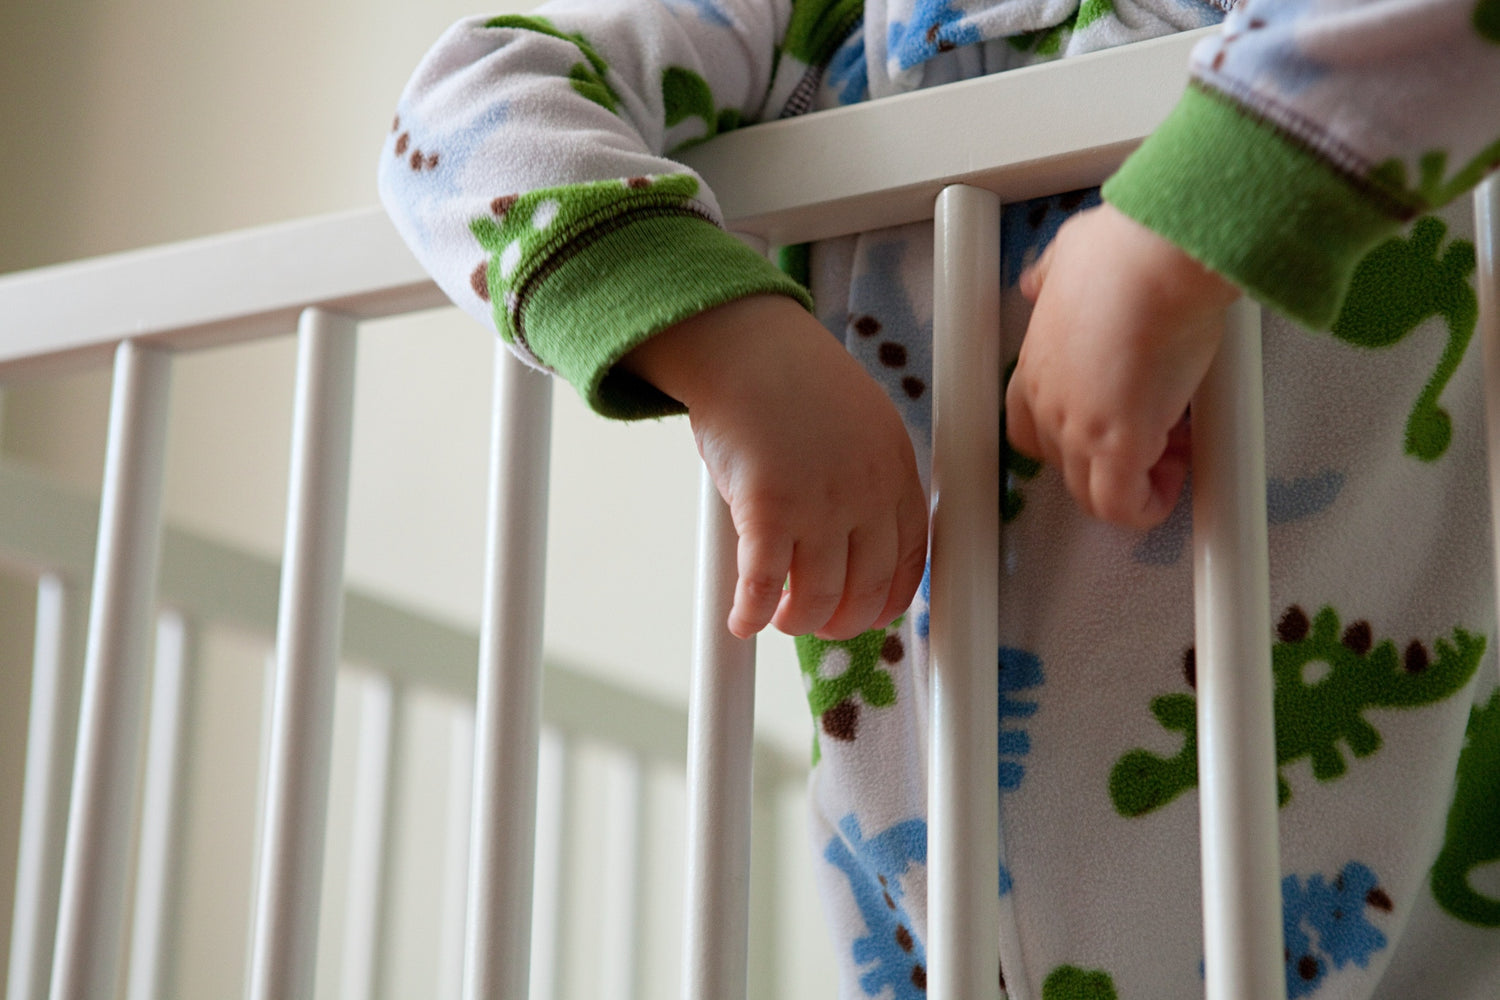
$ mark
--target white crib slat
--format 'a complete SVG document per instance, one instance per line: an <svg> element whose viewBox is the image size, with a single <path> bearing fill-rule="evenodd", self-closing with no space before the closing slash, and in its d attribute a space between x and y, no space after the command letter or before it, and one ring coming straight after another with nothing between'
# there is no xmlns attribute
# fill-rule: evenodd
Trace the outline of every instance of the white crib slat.
<svg viewBox="0 0 1500 1000"><path fill-rule="evenodd" d="M537 845L535 859L535 890L532 902L529 993L530 1000L552 1000L565 995L567 970L561 962L567 937L566 912L571 886L567 856L572 826L571 795L577 783L577 761L566 737L556 729L548 728L541 731L538 753Z"/></svg>
<svg viewBox="0 0 1500 1000"><path fill-rule="evenodd" d="M441 1000L459 1000L462 988L465 914L467 902L467 874L469 863L469 839L472 816L473 763L474 759L474 714L469 706L454 709L449 726L449 764L443 876L438 990L435 995Z"/></svg>
<svg viewBox="0 0 1500 1000"><path fill-rule="evenodd" d="M61 577L47 573L38 580L32 676L28 720L27 743L10 942L6 1000L40 1000L47 994L57 913L70 767L78 682L70 657L70 616L74 603Z"/></svg>
<svg viewBox="0 0 1500 1000"><path fill-rule="evenodd" d="M471 839L464 996L470 1000L523 1000L527 990L536 808L537 746L540 722L541 657L552 383L497 347L489 481L489 513L477 702L473 833Z"/></svg>
<svg viewBox="0 0 1500 1000"><path fill-rule="evenodd" d="M736 559L737 536L727 508L705 469L701 479L693 677L689 703L689 738L687 767L688 849L682 994L685 1000L745 1000L747 985L751 791L755 664L755 640L737 640L726 628L737 576Z"/></svg>
<svg viewBox="0 0 1500 1000"><path fill-rule="evenodd" d="M1477 260L1476 280L1479 304L1479 334L1482 347L1486 390L1486 418L1490 493L1497 579L1500 579L1500 174L1484 182L1475 192L1474 201Z"/></svg>
<svg viewBox="0 0 1500 1000"><path fill-rule="evenodd" d="M1207 1000L1272 1000L1285 995L1274 735L1261 364L1259 305L1244 299L1232 309L1224 343L1193 403L1193 502L1196 626L1196 675Z"/></svg>
<svg viewBox="0 0 1500 1000"><path fill-rule="evenodd" d="M145 662L159 559L160 522L171 356L126 340L117 348L79 728L51 988L53 1000L82 1000L113 995L116 988L126 904L126 887L134 817L136 768L146 676Z"/></svg>
<svg viewBox="0 0 1500 1000"><path fill-rule="evenodd" d="M981 189L952 185L938 197L935 218L935 255L931 614L931 715L929 772L928 890L929 910L927 990L937 1000L972 1000L999 995L999 912L998 651L1000 428L1000 199Z"/></svg>
<svg viewBox="0 0 1500 1000"><path fill-rule="evenodd" d="M142 801L127 991L128 1000L150 1000L173 993L166 986L165 965L170 954L173 893L170 874L183 814L179 799L185 764L183 752L188 736L188 687L195 658L192 630L182 615L169 611L158 618Z"/></svg>
<svg viewBox="0 0 1500 1000"><path fill-rule="evenodd" d="M387 852L389 804L392 796L394 750L399 704L393 682L384 675L375 674L361 680L359 699L359 724L353 795L352 842L349 849L340 995L348 1000L371 1000L377 995Z"/></svg>
<svg viewBox="0 0 1500 1000"><path fill-rule="evenodd" d="M636 959L640 949L640 912L643 803L644 788L641 761L636 755L621 755L610 760L606 786L606 829L604 835L604 880L600 895L600 915L604 934L599 957L600 975L599 1000L631 1000L635 997Z"/></svg>
<svg viewBox="0 0 1500 1000"><path fill-rule="evenodd" d="M276 678L273 697L271 750L258 869L249 991L250 1000L313 996L313 989L333 717L335 669L339 646L357 324L347 317L311 308L303 313L299 329L298 368L286 534L278 618Z"/></svg>

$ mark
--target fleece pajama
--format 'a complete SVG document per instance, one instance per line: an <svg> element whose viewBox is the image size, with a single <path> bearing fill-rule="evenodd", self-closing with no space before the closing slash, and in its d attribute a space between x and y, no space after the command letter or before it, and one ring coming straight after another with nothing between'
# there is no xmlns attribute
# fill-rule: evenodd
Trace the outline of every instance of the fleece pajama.
<svg viewBox="0 0 1500 1000"><path fill-rule="evenodd" d="M381 194L403 234L446 291L531 363L565 377L602 414L630 419L676 413L678 404L614 368L629 349L678 320L741 295L775 291L801 300L887 390L908 427L925 477L930 453L932 227L917 224L800 247L781 272L722 232L714 196L670 152L742 124L875 98L1223 21L1225 29L1194 49L1191 85L1166 123L1104 188L1103 196L1264 301L1275 695L1288 995L1323 1000L1491 1000L1500 995L1500 702L1478 348L1473 224L1458 196L1500 161L1500 0L1250 0L1232 11L1192 0L555 0L531 15L478 18L454 26L415 72L382 155ZM1001 843L1001 873L1000 978L1012 1000L1173 1000L1202 996L1189 501L1146 534L1093 523L1074 509L1058 473L1012 453L1007 457L999 614ZM925 990L926 587L896 625L846 641L797 640L813 720L812 839L845 999L919 997ZM1015 358L1028 314L1015 283L1067 216L1102 197L1088 190L1007 207L1002 221L1004 352Z"/></svg>

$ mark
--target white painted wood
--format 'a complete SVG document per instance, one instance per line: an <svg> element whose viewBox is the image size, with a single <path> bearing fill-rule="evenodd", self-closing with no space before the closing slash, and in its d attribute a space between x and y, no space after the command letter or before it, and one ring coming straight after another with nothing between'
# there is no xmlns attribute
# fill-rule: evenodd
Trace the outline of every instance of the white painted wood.
<svg viewBox="0 0 1500 1000"><path fill-rule="evenodd" d="M978 1000L999 995L999 952L998 621L1000 549L1000 328L1000 198L974 187L956 186L945 189L937 200L935 220L934 351L931 580L928 880L928 992L938 1000Z"/></svg>
<svg viewBox="0 0 1500 1000"><path fill-rule="evenodd" d="M38 580L25 766L20 817L6 1000L40 1000L48 994L62 865L62 846L66 828L68 791L79 684L70 651L70 618L78 615L75 598L59 575L47 574Z"/></svg>
<svg viewBox="0 0 1500 1000"><path fill-rule="evenodd" d="M186 768L185 750L189 734L189 686L197 662L193 629L180 613L169 611L158 616L138 843L127 986L128 1000L152 1000L173 994L168 977L168 965L173 948L175 909L174 865L185 808L181 796Z"/></svg>
<svg viewBox="0 0 1500 1000"><path fill-rule="evenodd" d="M346 1000L375 1000L378 991L386 882L389 817L393 790L397 718L400 708L394 685L388 678L375 673L361 678L358 690L358 726L347 881L344 914L344 934L341 958L340 995Z"/></svg>
<svg viewBox="0 0 1500 1000"><path fill-rule="evenodd" d="M474 737L474 716L471 706L454 707L449 724L449 750L447 808L445 830L441 916L442 923L439 942L439 977L436 995L440 1000L458 1000L462 987L470 829L472 818L471 798L473 789Z"/></svg>
<svg viewBox="0 0 1500 1000"><path fill-rule="evenodd" d="M1101 182L1174 105L1186 78L1187 52L1202 32L1188 32L1053 63L727 133L683 155L721 197L727 227L782 245L924 219L941 187L958 182L985 187L1012 201ZM0 345L0 375L92 367L122 338L134 337L182 349L276 335L288 329L303 308L314 306L365 319L442 306L447 301L417 265L380 209L372 208L45 268L0 278L0 311L8 320ZM874 136L880 147L869 155L854 153ZM877 137L906 136L895 147Z"/></svg>
<svg viewBox="0 0 1500 1000"><path fill-rule="evenodd" d="M88 1000L114 994L122 955L131 836L135 826L136 770L146 685L146 661L156 584L170 376L170 355L127 340L117 348L81 708L50 995L55 1000Z"/></svg>
<svg viewBox="0 0 1500 1000"><path fill-rule="evenodd" d="M531 915L532 928L529 1000L552 1000L564 996L568 971L563 964L568 929L568 901L572 881L567 860L571 844L572 816L571 799L577 776L577 761L567 738L558 729L542 729L538 751L537 844L535 866L535 887Z"/></svg>
<svg viewBox="0 0 1500 1000"><path fill-rule="evenodd" d="M261 841L249 991L250 1000L313 996L334 705L334 684L340 637L357 326L349 317L309 308L301 319L288 509L277 632L277 663L264 835Z"/></svg>
<svg viewBox="0 0 1500 1000"><path fill-rule="evenodd" d="M1197 718L1207 999L1212 1000L1275 1000L1286 996L1280 880L1273 708L1260 324L1259 305L1244 299L1232 308L1224 343L1192 405Z"/></svg>
<svg viewBox="0 0 1500 1000"><path fill-rule="evenodd" d="M737 577L737 536L728 510L705 468L701 478L693 676L690 694L687 778L688 810L688 846L682 996L687 1000L745 1000L747 984L751 792L755 662L755 640L738 640L726 629Z"/></svg>
<svg viewBox="0 0 1500 1000"><path fill-rule="evenodd" d="M777 246L925 220L941 188L957 183L987 188L1010 202L1101 183L1175 105L1187 80L1188 50L1212 28L1122 46L1091 54L734 131L683 153L683 160L701 173L718 196L732 231L753 234Z"/></svg>
<svg viewBox="0 0 1500 1000"><path fill-rule="evenodd" d="M604 840L601 848L604 864L599 906L603 934L599 956L600 982L598 995L601 1000L635 1000L637 956L641 947L640 896L645 888L641 876L643 851L642 826L644 819L644 784L640 760L632 755L613 754L607 762L604 791L606 801Z"/></svg>
<svg viewBox="0 0 1500 1000"><path fill-rule="evenodd" d="M1477 188L1474 197L1477 261L1476 284L1479 303L1479 335L1482 351L1486 392L1486 417L1489 478L1493 529L1492 534L1498 578L1500 580L1500 176L1492 176Z"/></svg>
<svg viewBox="0 0 1500 1000"><path fill-rule="evenodd" d="M0 300L6 315L5 337L0 338L0 377L97 366L120 339L131 338L180 350L285 335L296 327L303 310L312 306L363 320L447 305L447 300L413 258L380 208L368 208L83 260L0 277Z"/></svg>
<svg viewBox="0 0 1500 1000"><path fill-rule="evenodd" d="M541 656L551 412L551 380L522 365L508 351L497 347L489 481L489 502L476 721L476 758L464 993L466 1000L523 1000L527 988L535 835L537 756L541 709Z"/></svg>

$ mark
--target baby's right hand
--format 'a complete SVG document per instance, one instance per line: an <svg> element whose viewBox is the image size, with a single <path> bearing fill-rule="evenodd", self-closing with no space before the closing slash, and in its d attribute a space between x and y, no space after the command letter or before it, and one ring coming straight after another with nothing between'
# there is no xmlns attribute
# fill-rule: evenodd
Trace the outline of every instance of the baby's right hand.
<svg viewBox="0 0 1500 1000"><path fill-rule="evenodd" d="M732 301L676 325L634 350L621 365L687 405L699 451L729 508L738 536L738 583L727 627L738 637L749 637L771 623L786 634L842 639L888 624L908 608L925 564L927 508L909 438L891 401L827 330L790 298L766 294Z"/></svg>

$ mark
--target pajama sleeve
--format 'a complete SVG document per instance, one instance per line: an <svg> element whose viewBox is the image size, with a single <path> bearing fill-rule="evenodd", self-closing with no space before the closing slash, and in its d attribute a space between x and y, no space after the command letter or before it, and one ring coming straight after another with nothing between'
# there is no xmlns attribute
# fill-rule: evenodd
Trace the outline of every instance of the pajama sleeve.
<svg viewBox="0 0 1500 1000"><path fill-rule="evenodd" d="M673 150L761 116L791 12L787 0L555 0L531 14L468 19L450 29L419 65L401 97L379 170L381 198L402 236L450 298L496 331L524 360L567 379L597 411L626 419L679 411L677 402L614 367L632 348L671 324L717 304L753 293L784 293L807 303L806 292L724 229L715 198L698 177L668 157Z"/></svg>
<svg viewBox="0 0 1500 1000"><path fill-rule="evenodd" d="M1104 198L1268 304L1315 329L1332 324L1359 258L1411 219L1466 192L1500 163L1500 0L1248 0L1226 18L1221 32L1199 44L1192 54L1189 85L1177 108L1104 187Z"/></svg>

